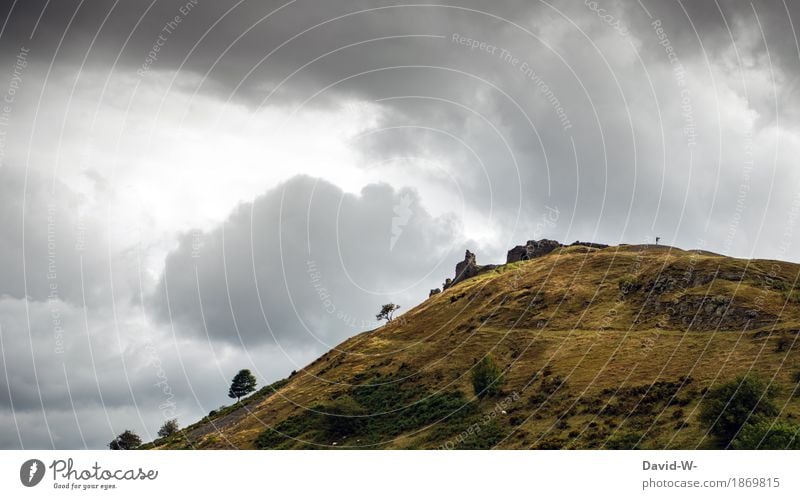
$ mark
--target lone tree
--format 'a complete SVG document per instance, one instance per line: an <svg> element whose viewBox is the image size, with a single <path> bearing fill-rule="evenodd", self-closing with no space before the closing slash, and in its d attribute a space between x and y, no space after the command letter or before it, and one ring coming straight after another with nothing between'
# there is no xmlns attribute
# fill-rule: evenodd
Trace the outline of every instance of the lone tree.
<svg viewBox="0 0 800 499"><path fill-rule="evenodd" d="M228 396L231 398L236 398L238 403L242 397L254 391L257 383L255 378L252 374L249 369L242 369L235 376L232 381Z"/></svg>
<svg viewBox="0 0 800 499"><path fill-rule="evenodd" d="M139 447L142 443L141 439L138 435L127 429L108 444L109 449L114 450L130 450Z"/></svg>
<svg viewBox="0 0 800 499"><path fill-rule="evenodd" d="M492 396L500 394L501 390L500 388L504 381L502 371L491 356L487 355L473 368L472 377L472 382L475 393L480 399L486 396Z"/></svg>
<svg viewBox="0 0 800 499"><path fill-rule="evenodd" d="M400 306L392 303L382 305L380 312L376 316L376 320L387 320L387 322L391 322L393 314L396 310L400 308Z"/></svg>
<svg viewBox="0 0 800 499"><path fill-rule="evenodd" d="M158 436L163 438L170 436L174 434L178 431L179 427L177 419L172 419L166 421L161 427L158 432Z"/></svg>
<svg viewBox="0 0 800 499"><path fill-rule="evenodd" d="M715 437L725 449L729 446L745 425L757 425L777 415L778 411L772 400L775 391L760 379L752 376L745 376L710 389L700 408L700 421L709 426L709 433Z"/></svg>

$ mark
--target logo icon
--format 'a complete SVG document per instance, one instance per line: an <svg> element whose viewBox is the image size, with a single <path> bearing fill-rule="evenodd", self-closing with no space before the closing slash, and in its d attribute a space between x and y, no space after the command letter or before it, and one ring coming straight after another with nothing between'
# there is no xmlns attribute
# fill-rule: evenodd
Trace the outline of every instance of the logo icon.
<svg viewBox="0 0 800 499"><path fill-rule="evenodd" d="M23 463L20 469L20 479L23 485L27 487L33 487L40 483L44 476L45 472L45 467L43 462L37 459L30 459Z"/></svg>

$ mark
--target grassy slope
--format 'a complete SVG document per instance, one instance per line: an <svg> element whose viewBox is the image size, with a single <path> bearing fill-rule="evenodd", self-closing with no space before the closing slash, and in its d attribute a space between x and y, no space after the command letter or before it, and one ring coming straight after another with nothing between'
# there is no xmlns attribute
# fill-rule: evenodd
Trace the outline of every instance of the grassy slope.
<svg viewBox="0 0 800 499"><path fill-rule="evenodd" d="M800 396L792 396L794 374L800 367L800 346L793 347L800 327L800 309L791 290L800 270L799 265L769 261L749 261L664 247L622 246L598 250L577 246L535 260L503 266L436 295L384 327L352 337L292 377L276 391L271 389L249 399L246 407L196 423L185 432L155 445L162 448L303 448L336 447L433 448L448 443L464 447L539 448L598 448L602 447L689 448L709 446L695 410L707 387L747 372L756 373L780 386L777 401L785 419L796 422L800 411ZM474 398L469 369L488 351L506 371L503 396L481 400ZM348 418L328 416L324 413L347 414Z"/></svg>

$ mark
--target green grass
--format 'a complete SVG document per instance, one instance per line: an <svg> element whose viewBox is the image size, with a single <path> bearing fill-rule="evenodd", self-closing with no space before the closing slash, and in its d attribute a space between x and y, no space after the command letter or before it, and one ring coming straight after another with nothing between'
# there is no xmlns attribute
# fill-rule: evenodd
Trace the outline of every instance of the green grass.
<svg viewBox="0 0 800 499"><path fill-rule="evenodd" d="M434 394L424 391L415 376L400 374L390 377L380 376L339 396L335 401L306 410L263 432L255 439L255 448L287 448L306 443L329 446L335 442L338 447L363 447L379 445L404 433L424 429L428 426L434 425L446 428L456 425L452 432L459 431L467 416L474 416L477 412L475 405L467 400L462 393L457 391Z"/></svg>
<svg viewBox="0 0 800 499"><path fill-rule="evenodd" d="M790 290L783 290L783 296L785 300L789 303L795 304L800 303L800 290L794 289Z"/></svg>

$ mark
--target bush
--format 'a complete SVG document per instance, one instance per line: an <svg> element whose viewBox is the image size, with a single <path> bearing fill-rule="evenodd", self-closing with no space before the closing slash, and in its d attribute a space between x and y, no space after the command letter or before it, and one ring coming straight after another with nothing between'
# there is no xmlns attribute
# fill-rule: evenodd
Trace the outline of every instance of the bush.
<svg viewBox="0 0 800 499"><path fill-rule="evenodd" d="M336 440L359 433L364 427L367 422L367 413L354 401L348 397L344 397L332 403L329 407L325 408L326 413L323 417L323 429L328 439Z"/></svg>
<svg viewBox="0 0 800 499"><path fill-rule="evenodd" d="M172 419L165 422L161 427L158 432L158 436L163 438L170 436L174 434L178 431L179 427L177 419Z"/></svg>
<svg viewBox="0 0 800 499"><path fill-rule="evenodd" d="M480 399L486 396L493 396L498 395L502 392L500 388L504 381L501 369L496 364L491 356L487 355L473 368L472 378L472 382L475 393Z"/></svg>
<svg viewBox="0 0 800 499"><path fill-rule="evenodd" d="M430 436L416 442L423 445L448 438L462 431L481 417L477 405L468 401L460 391L431 393L422 386L418 377L402 370L396 373L352 381L360 384L328 404L318 405L294 415L263 432L255 441L256 448L283 449L317 445L330 445L335 441L338 446L354 446L361 447L380 444L409 431L430 427ZM490 431L484 438L489 439Z"/></svg>
<svg viewBox="0 0 800 499"><path fill-rule="evenodd" d="M129 430L124 431L108 444L109 449L114 450L130 450L139 447L142 443L141 438L133 432Z"/></svg>
<svg viewBox="0 0 800 499"><path fill-rule="evenodd" d="M788 290L783 291L783 295L786 301L790 303L800 303L800 291L796 289Z"/></svg>
<svg viewBox="0 0 800 499"><path fill-rule="evenodd" d="M710 389L701 405L700 416L700 421L709 426L709 433L715 437L723 447L727 447L745 424L757 425L767 418L775 416L778 412L772 401L773 391L764 381L752 376L746 376Z"/></svg>
<svg viewBox="0 0 800 499"><path fill-rule="evenodd" d="M748 424L744 426L739 434L733 441L731 445L734 449L750 450L752 449L789 450L800 450L800 426L795 424L780 420L773 421L775 422L763 421L754 425Z"/></svg>
<svg viewBox="0 0 800 499"><path fill-rule="evenodd" d="M635 291L640 287L640 284L637 277L633 275L627 275L620 278L618 282L618 286L621 293L625 295Z"/></svg>
<svg viewBox="0 0 800 499"><path fill-rule="evenodd" d="M636 450L640 449L640 446L643 439L643 435L639 433L625 433L621 434L617 434L608 440L605 445L606 449L619 450Z"/></svg>
<svg viewBox="0 0 800 499"><path fill-rule="evenodd" d="M780 337L777 341L775 345L775 352L780 353L788 351L792 346L792 341L785 337Z"/></svg>
<svg viewBox="0 0 800 499"><path fill-rule="evenodd" d="M477 430L470 434L462 441L458 444L457 448L471 450L486 450L491 449L500 442L506 436L494 420L488 424L477 426Z"/></svg>

